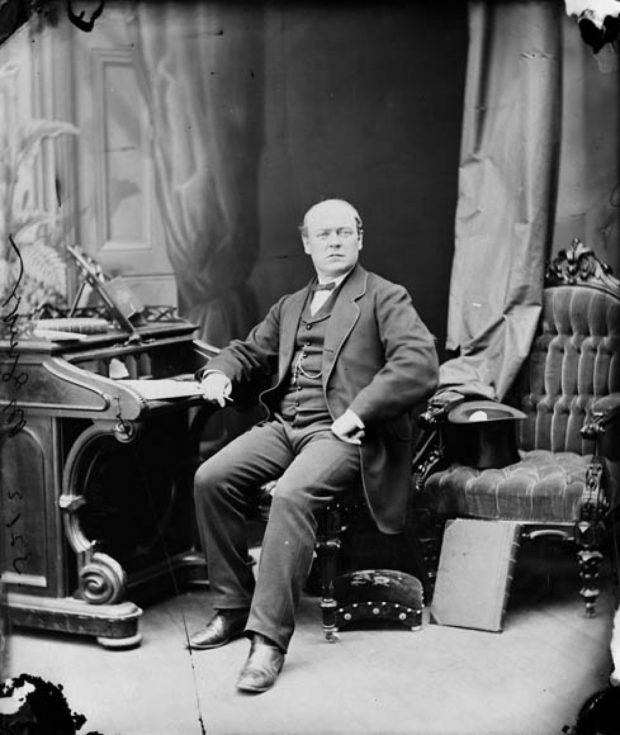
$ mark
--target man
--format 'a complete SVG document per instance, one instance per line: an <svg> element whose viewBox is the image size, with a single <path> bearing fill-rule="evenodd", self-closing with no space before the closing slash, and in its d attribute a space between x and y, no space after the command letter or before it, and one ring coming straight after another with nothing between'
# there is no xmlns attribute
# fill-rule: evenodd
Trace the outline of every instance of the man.
<svg viewBox="0 0 620 735"><path fill-rule="evenodd" d="M280 672L294 627L294 612L312 561L316 530L315 513L354 483L361 484L371 514L381 532L401 533L404 525L410 469L411 433L410 409L432 393L436 385L438 364L433 338L416 313L405 289L363 269L358 263L363 239L362 222L355 208L343 200L325 200L313 206L306 214L301 229L304 249L313 262L317 277L305 288L278 301L244 341L235 340L206 365L201 383L205 398L222 406L258 375L273 376L273 386L258 396L266 419L224 447L199 468L195 481L196 511L201 538L206 553L215 617L190 639L190 648L207 649L225 644L245 633L252 639L250 653L237 683L238 690L257 693L271 688ZM248 556L244 517L258 486L278 478L263 539L256 584Z"/></svg>

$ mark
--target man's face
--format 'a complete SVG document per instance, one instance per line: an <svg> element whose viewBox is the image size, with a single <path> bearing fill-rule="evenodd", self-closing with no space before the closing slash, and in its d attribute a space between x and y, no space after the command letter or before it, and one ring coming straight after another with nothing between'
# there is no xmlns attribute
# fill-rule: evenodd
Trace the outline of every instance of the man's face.
<svg viewBox="0 0 620 735"><path fill-rule="evenodd" d="M328 201L318 204L309 211L305 220L306 231L302 238L305 252L310 256L318 276L327 279L332 279L347 273L357 263L362 245L362 235L359 231L354 211L343 202Z"/></svg>

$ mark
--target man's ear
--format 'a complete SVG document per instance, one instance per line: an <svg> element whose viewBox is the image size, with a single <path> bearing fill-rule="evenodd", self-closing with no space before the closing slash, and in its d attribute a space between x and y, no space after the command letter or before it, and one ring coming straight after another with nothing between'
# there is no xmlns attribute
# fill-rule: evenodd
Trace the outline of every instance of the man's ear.
<svg viewBox="0 0 620 735"><path fill-rule="evenodd" d="M358 238L358 250L361 251L363 247L363 234L364 233L360 232Z"/></svg>
<svg viewBox="0 0 620 735"><path fill-rule="evenodd" d="M310 250L307 238L302 235L302 241L304 249L304 252L309 255L310 255Z"/></svg>

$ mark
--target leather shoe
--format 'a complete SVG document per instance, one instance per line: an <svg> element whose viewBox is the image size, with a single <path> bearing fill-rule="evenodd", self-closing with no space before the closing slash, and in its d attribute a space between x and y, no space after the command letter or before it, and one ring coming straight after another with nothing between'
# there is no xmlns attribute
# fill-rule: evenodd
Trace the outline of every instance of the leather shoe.
<svg viewBox="0 0 620 735"><path fill-rule="evenodd" d="M285 655L283 651L262 635L253 634L249 656L240 673L237 685L238 690L249 693L261 693L266 691L274 685L283 666Z"/></svg>
<svg viewBox="0 0 620 735"><path fill-rule="evenodd" d="M188 648L198 650L202 650L211 649L223 646L235 639L243 635L248 616L248 609L234 609L232 610L222 610L218 611L205 627L193 634L189 639Z"/></svg>

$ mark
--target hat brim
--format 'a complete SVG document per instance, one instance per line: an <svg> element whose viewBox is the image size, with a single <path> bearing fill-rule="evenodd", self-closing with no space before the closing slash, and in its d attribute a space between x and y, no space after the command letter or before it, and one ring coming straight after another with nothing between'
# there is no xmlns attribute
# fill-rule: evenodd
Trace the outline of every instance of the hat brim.
<svg viewBox="0 0 620 735"><path fill-rule="evenodd" d="M456 424L475 424L506 421L522 420L526 418L526 414L519 410L511 406L494 401L486 400L479 400L475 401L466 401L460 404L450 411L447 418L449 422Z"/></svg>

